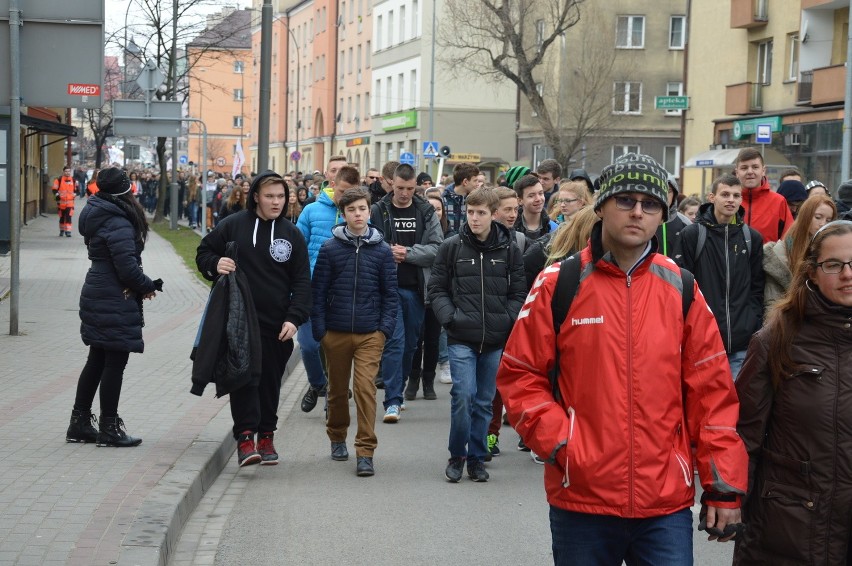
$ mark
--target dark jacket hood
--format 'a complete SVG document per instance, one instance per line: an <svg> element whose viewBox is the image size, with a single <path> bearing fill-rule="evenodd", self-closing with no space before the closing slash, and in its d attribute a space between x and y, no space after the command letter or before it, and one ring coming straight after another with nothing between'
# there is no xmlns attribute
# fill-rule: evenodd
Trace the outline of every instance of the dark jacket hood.
<svg viewBox="0 0 852 566"><path fill-rule="evenodd" d="M384 242L384 237L382 231L377 228L372 226L368 226L367 231L361 238L362 243L370 245L375 245ZM355 237L348 233L345 222L332 227L332 235L337 239L349 244L354 244Z"/></svg>
<svg viewBox="0 0 852 566"><path fill-rule="evenodd" d="M254 196L256 194L261 182L265 179L272 177L280 181L285 186L285 203L288 202L289 198L290 187L279 174L271 170L266 170L255 177L252 181L247 195L246 196L246 206L248 210L255 211L257 204L255 201ZM286 206L285 205L281 211L286 210Z"/></svg>
<svg viewBox="0 0 852 566"><path fill-rule="evenodd" d="M112 202L106 198L96 194L90 198L80 215L78 230L85 238L89 238L95 234L104 222L115 216L123 216L129 219L126 212L116 203Z"/></svg>

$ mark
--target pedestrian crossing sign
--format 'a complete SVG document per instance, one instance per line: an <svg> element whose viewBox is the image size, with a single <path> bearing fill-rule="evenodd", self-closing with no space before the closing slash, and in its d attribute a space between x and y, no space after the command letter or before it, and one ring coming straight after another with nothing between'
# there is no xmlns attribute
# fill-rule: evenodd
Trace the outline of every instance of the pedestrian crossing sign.
<svg viewBox="0 0 852 566"><path fill-rule="evenodd" d="M436 142L432 141L423 142L423 156L428 158L431 157L437 157L439 154L438 149L440 144Z"/></svg>

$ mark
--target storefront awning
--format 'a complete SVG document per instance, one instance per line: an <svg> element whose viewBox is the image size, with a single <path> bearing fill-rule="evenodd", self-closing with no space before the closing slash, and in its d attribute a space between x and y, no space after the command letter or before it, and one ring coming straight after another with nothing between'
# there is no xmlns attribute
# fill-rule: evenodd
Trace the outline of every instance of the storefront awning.
<svg viewBox="0 0 852 566"><path fill-rule="evenodd" d="M733 169L736 158L741 148L735 148L733 149L715 149L702 152L687 160L683 168ZM764 154L764 161L767 168L783 168L792 166L789 161L783 154L774 149L767 147Z"/></svg>
<svg viewBox="0 0 852 566"><path fill-rule="evenodd" d="M68 137L77 137L77 128L66 124L38 118L22 113L21 116L21 124L32 130L43 133L63 136Z"/></svg>

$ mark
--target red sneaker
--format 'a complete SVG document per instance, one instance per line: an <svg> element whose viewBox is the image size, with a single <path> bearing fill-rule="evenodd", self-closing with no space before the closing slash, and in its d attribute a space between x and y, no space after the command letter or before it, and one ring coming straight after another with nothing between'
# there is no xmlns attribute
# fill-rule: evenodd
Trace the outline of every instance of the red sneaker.
<svg viewBox="0 0 852 566"><path fill-rule="evenodd" d="M245 431L240 434L237 440L238 446L237 450L238 460L239 467L260 463L262 459L256 448L254 438L254 433L250 431Z"/></svg>
<svg viewBox="0 0 852 566"><path fill-rule="evenodd" d="M257 449L261 457L261 465L276 465L278 462L278 454L275 449L273 442L274 433L270 432L265 433L260 433L258 437Z"/></svg>

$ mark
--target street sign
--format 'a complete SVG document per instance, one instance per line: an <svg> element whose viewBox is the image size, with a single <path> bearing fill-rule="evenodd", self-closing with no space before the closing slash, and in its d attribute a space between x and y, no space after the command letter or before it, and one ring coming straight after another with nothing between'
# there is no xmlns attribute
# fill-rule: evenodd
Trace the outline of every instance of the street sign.
<svg viewBox="0 0 852 566"><path fill-rule="evenodd" d="M216 157L215 164L220 167L224 167L226 164L226 158L222 156Z"/></svg>
<svg viewBox="0 0 852 566"><path fill-rule="evenodd" d="M188 162L188 157L185 155L180 155L179 158L179 163L182 165L186 165Z"/></svg>
<svg viewBox="0 0 852 566"><path fill-rule="evenodd" d="M293 151L290 156L292 161L297 162L302 158L301 153L298 151Z"/></svg>
<svg viewBox="0 0 852 566"><path fill-rule="evenodd" d="M153 60L148 60L140 72L136 80L136 84L140 87L140 89L147 92L152 91L156 91L162 84L165 79L165 74L158 68Z"/></svg>
<svg viewBox="0 0 852 566"><path fill-rule="evenodd" d="M469 153L453 153L449 156L448 161L453 162L467 162L476 164L481 161L481 154Z"/></svg>
<svg viewBox="0 0 852 566"><path fill-rule="evenodd" d="M405 164L413 166L417 163L416 162L414 154L409 152L402 152L400 156L399 160L401 164Z"/></svg>
<svg viewBox="0 0 852 566"><path fill-rule="evenodd" d="M684 110L689 108L689 96L655 96L655 109L674 110Z"/></svg>
<svg viewBox="0 0 852 566"><path fill-rule="evenodd" d="M714 165L714 161L713 159L709 159L707 160L697 160L696 162L696 166L699 167L709 167Z"/></svg>
<svg viewBox="0 0 852 566"><path fill-rule="evenodd" d="M733 123L732 132L734 138L739 139L745 136L756 134L756 129L758 124L769 124L773 132L778 132L782 131L782 118L779 116L762 116L758 118L734 121Z"/></svg>
<svg viewBox="0 0 852 566"><path fill-rule="evenodd" d="M770 124L758 124L756 128L756 143L763 144L771 144L772 140L772 129Z"/></svg>
<svg viewBox="0 0 852 566"><path fill-rule="evenodd" d="M423 143L423 151L422 153L424 157L429 158L438 157L440 144L434 141L427 141Z"/></svg>
<svg viewBox="0 0 852 566"><path fill-rule="evenodd" d="M178 101L153 101L148 103L143 100L113 100L113 128L115 136L174 137L180 136L181 132L182 112L182 103Z"/></svg>

